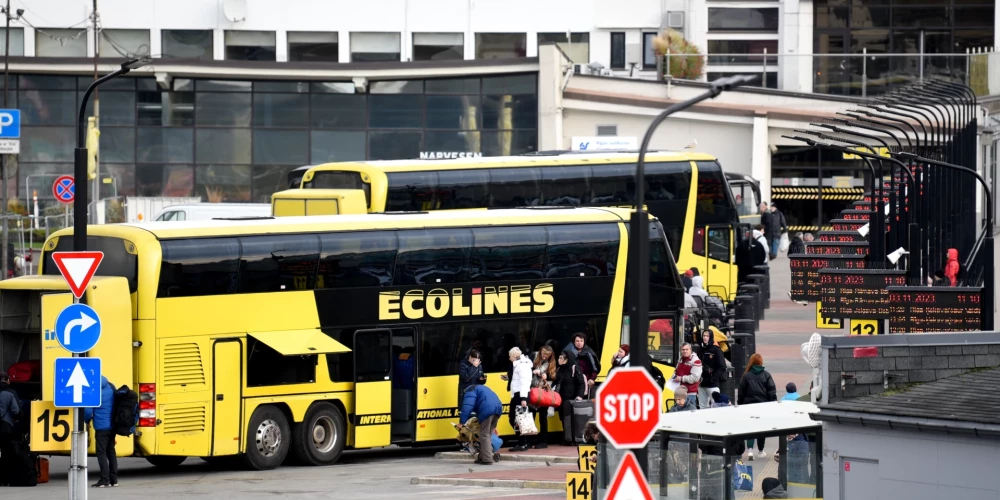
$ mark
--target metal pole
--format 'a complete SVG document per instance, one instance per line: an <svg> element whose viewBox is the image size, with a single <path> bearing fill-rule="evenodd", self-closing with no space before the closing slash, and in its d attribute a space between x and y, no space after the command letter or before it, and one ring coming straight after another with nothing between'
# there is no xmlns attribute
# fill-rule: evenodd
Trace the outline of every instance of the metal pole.
<svg viewBox="0 0 1000 500"><path fill-rule="evenodd" d="M93 0L93 5L94 51L94 80L98 80L98 64L99 48L100 44L99 39L100 36L97 24L98 20L98 9L97 0ZM97 203L100 199L100 152L99 147L97 157L95 160L94 199L94 208L93 215L95 224L96 222L96 211ZM99 116L99 89L95 88L94 99L94 107L93 111L95 119L95 129L99 129L100 125Z"/></svg>
<svg viewBox="0 0 1000 500"><path fill-rule="evenodd" d="M862 70L862 98L867 98L867 47L863 47Z"/></svg>
<svg viewBox="0 0 1000 500"><path fill-rule="evenodd" d="M8 272L8 261L9 257L8 252L9 232L7 216L8 206L7 194L8 180L8 173L7 164L9 155L3 155L0 159L0 179L2 179L2 194L0 194L0 203L2 203L2 207L0 207L0 214L2 214L3 223L2 230L0 230L0 245L2 245L2 250L0 250L0 259L2 259L2 264L0 264L0 280L7 280ZM6 110L8 105L9 83L9 64L10 30L10 0L7 0L4 10L5 24L4 67L4 107Z"/></svg>
<svg viewBox="0 0 1000 500"><path fill-rule="evenodd" d="M924 63L925 41L925 34L924 30L920 30L919 35L919 81L923 82L924 78Z"/></svg>

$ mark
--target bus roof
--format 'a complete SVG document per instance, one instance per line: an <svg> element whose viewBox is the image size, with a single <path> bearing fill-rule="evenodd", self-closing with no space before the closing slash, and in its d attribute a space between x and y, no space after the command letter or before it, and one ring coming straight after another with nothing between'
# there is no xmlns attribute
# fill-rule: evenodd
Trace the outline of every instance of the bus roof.
<svg viewBox="0 0 1000 500"><path fill-rule="evenodd" d="M810 414L820 411L818 406L810 402L798 401L779 401L718 408L701 409L693 411L668 413L662 414L657 430L672 433L687 433L711 436L733 436L772 433L776 431L820 427L821 423L810 418Z"/></svg>
<svg viewBox="0 0 1000 500"><path fill-rule="evenodd" d="M490 156L443 159L418 159L340 162L322 164L309 167L310 171L327 170L335 170L347 166L361 166L396 171L410 171L464 169L472 167L502 167L536 165L541 166L550 166L562 164L598 164L631 163L637 161L638 153L613 152L609 153L593 153L581 154L574 151L548 155ZM648 162L671 161L715 161L716 157L705 153L685 152L649 152L645 157Z"/></svg>
<svg viewBox="0 0 1000 500"><path fill-rule="evenodd" d="M449 210L426 212L395 212L352 215L312 216L299 216L259 219L155 222L95 225L88 226L88 234L94 236L128 237L138 232L150 233L158 239L189 238L221 236L322 232L330 231L408 229L431 227L458 227L478 225L511 225L567 223L608 222L628 221L632 210L625 208L599 207L525 207L509 209L487 209ZM72 228L57 231L53 236L64 236L72 234Z"/></svg>

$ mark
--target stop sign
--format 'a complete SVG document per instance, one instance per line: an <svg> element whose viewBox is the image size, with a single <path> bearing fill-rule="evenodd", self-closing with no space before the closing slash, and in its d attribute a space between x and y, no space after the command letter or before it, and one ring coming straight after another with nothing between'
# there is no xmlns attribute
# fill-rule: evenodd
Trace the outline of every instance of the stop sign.
<svg viewBox="0 0 1000 500"><path fill-rule="evenodd" d="M615 369L606 381L600 385L596 393L596 425L616 449L644 448L655 432L660 420L659 402L661 393L660 387L645 369L637 367Z"/></svg>

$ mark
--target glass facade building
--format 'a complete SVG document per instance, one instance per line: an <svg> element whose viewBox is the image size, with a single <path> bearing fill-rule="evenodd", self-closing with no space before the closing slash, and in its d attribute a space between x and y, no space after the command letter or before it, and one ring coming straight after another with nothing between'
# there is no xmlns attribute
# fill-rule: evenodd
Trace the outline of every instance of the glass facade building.
<svg viewBox="0 0 1000 500"><path fill-rule="evenodd" d="M101 198L120 196L195 196L211 202L270 202L270 194L283 188L288 171L299 166L337 161L399 159L454 153L473 153L488 156L526 153L537 149L537 73L395 81L372 81L360 91L353 82L228 80L174 78L169 89L162 88L154 78L122 77L104 84L99 91ZM9 173L8 196L24 202L36 191L41 205L55 204L51 186L57 176L72 173L77 109L91 77L39 75L11 75L7 107L22 110L21 152Z"/></svg>

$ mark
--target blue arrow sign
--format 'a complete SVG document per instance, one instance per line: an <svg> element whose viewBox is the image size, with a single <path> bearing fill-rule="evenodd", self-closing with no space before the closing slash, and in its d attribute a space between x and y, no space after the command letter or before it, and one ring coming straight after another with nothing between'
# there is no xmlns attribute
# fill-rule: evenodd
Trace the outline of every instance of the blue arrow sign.
<svg viewBox="0 0 1000 500"><path fill-rule="evenodd" d="M54 406L59 407L87 408L101 406L102 401L101 392L101 358L56 358L54 372Z"/></svg>
<svg viewBox="0 0 1000 500"><path fill-rule="evenodd" d="M100 337L102 326L98 315L95 310L84 304L77 303L69 306L62 310L56 320L56 336L59 343L67 350L73 353L85 353L96 345Z"/></svg>

